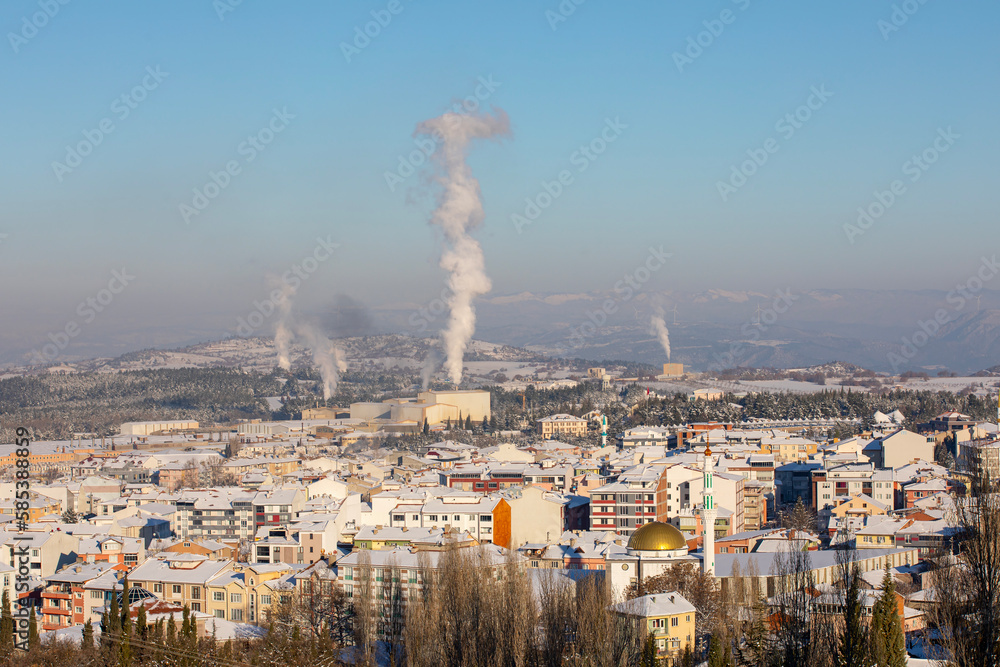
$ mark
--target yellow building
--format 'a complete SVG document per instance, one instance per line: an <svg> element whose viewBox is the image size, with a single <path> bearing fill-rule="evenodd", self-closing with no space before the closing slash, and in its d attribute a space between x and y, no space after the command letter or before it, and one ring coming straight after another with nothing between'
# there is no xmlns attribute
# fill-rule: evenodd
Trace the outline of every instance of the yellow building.
<svg viewBox="0 0 1000 667"><path fill-rule="evenodd" d="M488 420L491 416L491 396L489 391L477 390L460 390L444 391L433 390L418 393L417 401L434 405L447 405L456 407L463 419L470 416L473 422L481 422L484 418Z"/></svg>
<svg viewBox="0 0 1000 667"><path fill-rule="evenodd" d="M842 519L848 516L881 516L886 514L891 508L865 494L858 494L847 499L843 502L835 507L830 511L832 515Z"/></svg>
<svg viewBox="0 0 1000 667"><path fill-rule="evenodd" d="M536 428L538 433L544 437L553 437L566 435L581 437L586 435L587 431L588 420L567 414L556 414L537 420L536 421Z"/></svg>
<svg viewBox="0 0 1000 667"><path fill-rule="evenodd" d="M680 656L689 648L694 648L696 608L676 591L646 595L614 605L610 608L616 613L630 619L635 623L639 640L643 645L648 635L652 637L658 658L665 659L668 665L678 664Z"/></svg>
<svg viewBox="0 0 1000 667"><path fill-rule="evenodd" d="M663 366L663 370L662 377L678 377L684 375L684 366L680 363L665 363Z"/></svg>

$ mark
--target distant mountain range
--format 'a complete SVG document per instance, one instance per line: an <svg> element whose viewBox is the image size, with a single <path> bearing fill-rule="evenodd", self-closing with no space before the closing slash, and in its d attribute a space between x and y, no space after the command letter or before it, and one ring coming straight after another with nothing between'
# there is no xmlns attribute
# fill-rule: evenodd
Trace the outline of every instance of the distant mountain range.
<svg viewBox="0 0 1000 667"><path fill-rule="evenodd" d="M881 372L950 370L965 375L1000 365L1000 291L982 290L979 299L958 299L942 291L868 290L788 290L768 294L750 291L654 292L524 293L490 296L477 302L476 340L525 349L544 356L631 361L658 366L668 360L650 326L650 318L659 312L669 329L673 360L697 371L737 367L803 368L838 360ZM396 333L411 337L433 337L444 326L447 316L441 302L391 304L372 307L342 293L324 311L308 313L335 339ZM145 328L141 320L115 326L80 339L58 356L58 361L113 357L142 348L175 348L203 341L217 341L232 335L229 317L218 317L221 327L205 317L196 328L177 323L169 331ZM23 341L0 337L0 363L23 364L26 358ZM37 347L47 341L32 341Z"/></svg>
<svg viewBox="0 0 1000 667"><path fill-rule="evenodd" d="M877 371L942 370L971 373L1000 363L1000 292L983 290L981 301L948 299L948 293L933 291L831 290L798 291L791 289L776 293L712 290L696 293L664 292L640 293L626 300L621 293L538 294L528 293L487 298L478 304L477 338L530 349L555 356L570 356L596 360L619 359L661 364L667 357L650 329L650 317L659 311L670 330L672 361L681 362L695 370L737 366L790 368L812 366L838 359ZM370 310L374 327L421 334L438 326L443 316L429 323L417 304L401 304ZM935 323L936 313L945 324ZM904 349L904 337L912 344Z"/></svg>

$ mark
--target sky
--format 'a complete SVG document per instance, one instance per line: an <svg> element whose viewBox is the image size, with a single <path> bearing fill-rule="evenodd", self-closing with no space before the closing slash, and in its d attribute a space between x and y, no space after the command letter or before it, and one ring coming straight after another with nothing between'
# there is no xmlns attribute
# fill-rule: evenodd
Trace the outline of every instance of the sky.
<svg viewBox="0 0 1000 667"><path fill-rule="evenodd" d="M100 326L189 333L205 323L236 322L269 293L268 275L280 275L327 247L299 291L303 307L319 308L345 294L369 306L429 302L443 287L440 232L428 223L435 193L413 135L417 123L457 107L464 113L502 109L510 116L511 137L474 146L468 160L480 184L486 218L478 231L494 293L607 291L658 247L673 254L655 287L666 290L810 288L951 289L996 243L996 165L1000 6L992 2L804 2L751 0L673 3L563 0L298 2L180 0L156 3L9 0L0 5L0 189L3 205L0 220L0 345L28 347L72 322L89 327L86 298L101 298ZM878 214L858 225L859 207Z"/></svg>

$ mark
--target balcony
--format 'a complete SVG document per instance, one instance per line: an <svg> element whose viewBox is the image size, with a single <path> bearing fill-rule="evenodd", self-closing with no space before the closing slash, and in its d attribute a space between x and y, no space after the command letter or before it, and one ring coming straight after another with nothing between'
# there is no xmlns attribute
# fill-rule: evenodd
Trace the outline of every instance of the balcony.
<svg viewBox="0 0 1000 667"><path fill-rule="evenodd" d="M72 610L68 608L64 609L64 608L48 606L43 604L42 609L42 614L64 615L68 616L72 614Z"/></svg>

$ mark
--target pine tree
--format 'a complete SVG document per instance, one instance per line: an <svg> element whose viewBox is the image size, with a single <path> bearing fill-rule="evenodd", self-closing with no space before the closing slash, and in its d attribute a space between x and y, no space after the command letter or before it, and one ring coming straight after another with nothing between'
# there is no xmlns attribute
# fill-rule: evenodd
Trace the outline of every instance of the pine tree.
<svg viewBox="0 0 1000 667"><path fill-rule="evenodd" d="M132 663L131 638L132 625L130 612L128 575L126 573L123 579L122 606L120 619L121 633L121 638L119 646L119 658L118 662L120 667L130 667Z"/></svg>
<svg viewBox="0 0 1000 667"><path fill-rule="evenodd" d="M657 667L658 662L656 654L656 649L653 637L651 634L647 634L643 647L640 662L641 667Z"/></svg>
<svg viewBox="0 0 1000 667"><path fill-rule="evenodd" d="M847 589L844 594L844 628L836 653L836 666L841 667L866 667L867 647L867 633L862 621L862 594L860 586L861 576L860 567L856 564L852 564L849 571Z"/></svg>
<svg viewBox="0 0 1000 667"><path fill-rule="evenodd" d="M63 523L70 524L75 524L79 522L79 518L76 512L72 509L67 509L61 516Z"/></svg>
<svg viewBox="0 0 1000 667"><path fill-rule="evenodd" d="M172 646L176 644L177 640L177 628L173 613L171 614L167 623L166 630L166 642L168 646Z"/></svg>
<svg viewBox="0 0 1000 667"><path fill-rule="evenodd" d="M489 431L489 422L486 416L484 416L482 422L481 427L484 433Z"/></svg>
<svg viewBox="0 0 1000 667"><path fill-rule="evenodd" d="M123 633L131 632L131 622L129 598L129 587L128 576L126 572L123 578L122 602L121 617L121 625Z"/></svg>
<svg viewBox="0 0 1000 667"><path fill-rule="evenodd" d="M36 615L34 606L32 606L30 610L29 619L29 633L28 640L29 650L37 647L40 643L40 636L38 630Z"/></svg>
<svg viewBox="0 0 1000 667"><path fill-rule="evenodd" d="M121 629L121 616L117 591L113 587L111 596L111 600L108 612L108 623L104 626L103 631L113 637L117 637Z"/></svg>
<svg viewBox="0 0 1000 667"><path fill-rule="evenodd" d="M871 623L872 663L877 667L905 667L907 660L905 640L899 615L895 593L895 584L887 565L882 583L882 593L874 608Z"/></svg>
<svg viewBox="0 0 1000 667"><path fill-rule="evenodd" d="M137 612L137 616L135 632L136 636L141 640L145 641L148 636L148 632L147 617L145 605L140 602Z"/></svg>
<svg viewBox="0 0 1000 667"><path fill-rule="evenodd" d="M737 642L737 651L739 655L741 664L748 665L764 665L768 663L770 652L769 635L765 620L767 613L767 608L763 599L757 599L751 609L752 619L744 635L743 642Z"/></svg>
<svg viewBox="0 0 1000 667"><path fill-rule="evenodd" d="M89 618L84 625L82 633L82 639L81 648L85 654L93 651L95 647L94 644L94 631L92 623Z"/></svg>
<svg viewBox="0 0 1000 667"><path fill-rule="evenodd" d="M10 655L14 642L13 636L14 628L14 622L10 606L10 602L8 590L4 589L2 597L2 613L0 613L0 656L6 656Z"/></svg>
<svg viewBox="0 0 1000 667"><path fill-rule="evenodd" d="M429 423L427 418L425 417L422 431L424 435L428 435L429 433Z"/></svg>
<svg viewBox="0 0 1000 667"><path fill-rule="evenodd" d="M472 424L471 415L467 415L469 416L466 416L465 427L466 430L471 431L472 429Z"/></svg>
<svg viewBox="0 0 1000 667"><path fill-rule="evenodd" d="M711 636L708 658L708 667L733 667L733 662L729 646L730 642L726 633L721 633L713 632Z"/></svg>

